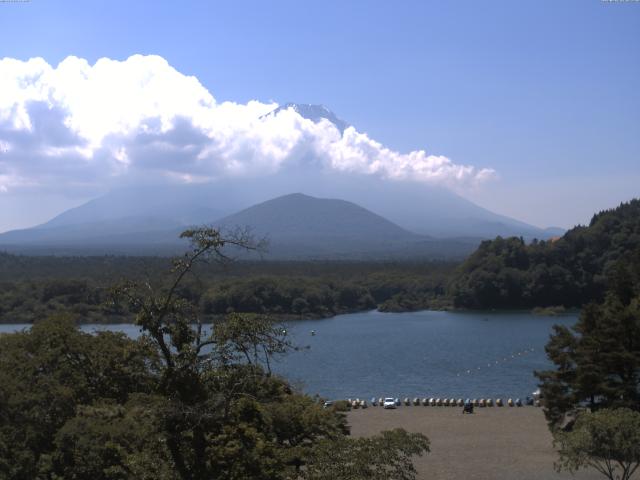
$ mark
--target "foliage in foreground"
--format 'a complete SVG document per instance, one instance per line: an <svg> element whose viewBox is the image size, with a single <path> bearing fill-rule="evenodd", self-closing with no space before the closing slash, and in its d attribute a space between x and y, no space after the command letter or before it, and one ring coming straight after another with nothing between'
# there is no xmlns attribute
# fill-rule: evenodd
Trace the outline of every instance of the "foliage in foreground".
<svg viewBox="0 0 640 480"><path fill-rule="evenodd" d="M640 464L640 250L619 259L612 267L608 280L609 289L604 302L591 304L584 308L577 324L572 329L557 325L546 348L549 357L556 369L536 373L540 380L545 406L545 413L560 456L556 469L574 472L581 468L591 467L610 479L629 480Z"/></svg>
<svg viewBox="0 0 640 480"><path fill-rule="evenodd" d="M344 437L333 440L322 440L312 452L310 461L305 470L304 478L310 480L357 480L361 479L378 480L394 479L399 480L412 480L417 473L412 462L412 457L421 455L430 451L430 445L428 440L423 434L409 433L401 429L396 429L391 431L385 431L378 437L351 439Z"/></svg>
<svg viewBox="0 0 640 480"><path fill-rule="evenodd" d="M31 330L0 336L0 478L16 480L92 479L96 480L155 479L165 480L244 479L317 479L329 462L334 472L344 472L344 478L415 478L411 457L428 451L428 441L425 436L395 430L370 439L349 439L344 415L292 390L286 382L270 374L269 358L285 353L291 347L282 328L265 316L230 315L210 331L201 327L198 305L179 288L198 262L208 257L222 261L224 245L254 248L248 237L223 238L216 230L205 229L184 232L193 244L193 250L175 261L168 282L158 289L147 283L127 282L114 291L116 297L134 312L142 335L135 340L118 333L102 332L92 335L80 332L70 317L55 317L35 324Z"/></svg>
<svg viewBox="0 0 640 480"><path fill-rule="evenodd" d="M556 465L557 471L566 470L573 473L582 468L590 467L595 469L610 480L629 480L640 465L640 413L627 409L604 409L594 413L586 412L579 415L572 430L568 432L556 432L554 439L560 455L560 460Z"/></svg>
<svg viewBox="0 0 640 480"><path fill-rule="evenodd" d="M566 419L585 407L593 411L603 408L630 408L640 412L640 250L634 254L620 260L615 266L609 280L610 288L604 302L600 304L591 304L584 308L576 325L572 328L556 326L546 349L548 356L555 366L554 370L543 371L536 374L541 381L541 391L545 399L545 413L552 427L560 426Z"/></svg>

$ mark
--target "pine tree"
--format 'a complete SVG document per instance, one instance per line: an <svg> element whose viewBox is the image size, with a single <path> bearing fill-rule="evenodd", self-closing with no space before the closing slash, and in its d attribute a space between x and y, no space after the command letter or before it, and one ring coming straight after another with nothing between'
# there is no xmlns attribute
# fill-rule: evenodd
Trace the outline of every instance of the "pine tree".
<svg viewBox="0 0 640 480"><path fill-rule="evenodd" d="M640 411L640 280L640 251L616 264L610 269L608 281L609 289L603 304L591 304L584 308L578 322L573 328L557 327L546 348L548 357L555 365L556 369L535 373L541 381L541 391L545 399L545 412L548 420L552 426L557 426L570 414L581 408L588 408L593 411L603 408L614 408L625 407Z"/></svg>

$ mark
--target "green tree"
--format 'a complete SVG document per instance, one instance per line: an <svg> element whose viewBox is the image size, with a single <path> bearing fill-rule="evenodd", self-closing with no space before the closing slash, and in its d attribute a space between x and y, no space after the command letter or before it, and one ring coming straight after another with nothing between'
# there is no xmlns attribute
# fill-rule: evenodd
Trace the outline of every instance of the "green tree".
<svg viewBox="0 0 640 480"><path fill-rule="evenodd" d="M49 469L51 453L55 450L54 440L57 433L68 421L76 416L80 405L88 405L97 401L124 402L134 393L148 393L154 390L156 381L156 354L151 345L143 339L134 341L121 334L106 332L91 335L80 332L71 317L58 316L34 325L31 330L8 335L0 335L0 467L1 477L12 479L38 479L38 472Z"/></svg>
<svg viewBox="0 0 640 480"><path fill-rule="evenodd" d="M625 407L640 411L640 282L636 282L640 268L638 256L618 262L609 281L611 287L603 304L592 304L584 308L576 325L571 328L557 326L546 348L549 358L555 365L556 369L535 373L541 381L541 391L545 399L545 412L552 427L561 424L566 417L573 414L584 405L593 411L603 408L614 408Z"/></svg>
<svg viewBox="0 0 640 480"><path fill-rule="evenodd" d="M603 409L594 413L585 412L579 415L572 430L568 432L557 432L555 436L555 444L559 451L560 459L556 465L557 471L566 470L573 473L582 468L590 467L595 469L611 480L629 480L640 465L640 413L627 409Z"/></svg>
<svg viewBox="0 0 640 480"><path fill-rule="evenodd" d="M614 209L594 215L589 225L575 227L558 239L546 241L534 241L527 245L521 238L497 238L492 241L486 241L458 268L449 284L449 292L456 306L467 308L528 308L553 306L580 307L591 302L602 302L610 284L607 280L618 260L627 258L640 247L640 199L635 199Z"/></svg>
<svg viewBox="0 0 640 480"><path fill-rule="evenodd" d="M173 480L178 478L173 470L169 454L164 443L156 411L163 408L164 401L161 397L142 395L134 397L124 405L106 403L93 406L80 406L75 416L64 424L56 433L54 442L55 448L49 459L49 468L40 468L45 471L49 470L66 479L119 480L135 479L146 480Z"/></svg>
<svg viewBox="0 0 640 480"><path fill-rule="evenodd" d="M409 433L402 429L395 429L370 438L359 438L355 439L344 437L331 441L327 440L320 442L313 452L310 460L304 471L303 478L309 480L412 480L416 478L416 471L411 458L430 452L430 445L428 440L424 435L416 433Z"/></svg>

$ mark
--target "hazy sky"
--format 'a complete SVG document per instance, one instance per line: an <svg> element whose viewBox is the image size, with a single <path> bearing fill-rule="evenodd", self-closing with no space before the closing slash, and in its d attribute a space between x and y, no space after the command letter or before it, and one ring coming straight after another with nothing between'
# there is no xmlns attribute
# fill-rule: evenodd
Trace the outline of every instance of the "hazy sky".
<svg viewBox="0 0 640 480"><path fill-rule="evenodd" d="M588 220L593 212L640 194L640 2L611 2L598 0L409 2L331 1L76 2L35 0L25 3L0 3L0 101L0 230L33 225L118 184L152 180L201 181L220 175L265 175L297 164L313 153L327 168L376 174L397 182L412 178L429 183L440 183L490 209L541 226L568 226ZM254 118L287 101L324 104L356 128L342 138L327 124L314 125L288 114L257 125Z"/></svg>

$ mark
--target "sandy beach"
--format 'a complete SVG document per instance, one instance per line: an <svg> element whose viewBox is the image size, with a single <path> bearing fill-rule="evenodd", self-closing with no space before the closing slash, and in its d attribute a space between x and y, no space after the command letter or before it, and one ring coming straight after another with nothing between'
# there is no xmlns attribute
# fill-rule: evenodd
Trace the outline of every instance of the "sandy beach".
<svg viewBox="0 0 640 480"><path fill-rule="evenodd" d="M354 436L369 436L385 430L401 427L408 431L425 433L431 441L431 454L414 459L421 480L447 480L451 479L486 480L516 479L521 480L559 479L589 480L603 478L598 472L585 470L574 475L555 472L553 466L557 456L552 447L552 438L547 428L542 410L535 407L508 407L476 408L473 415L462 415L459 407L442 407L404 406L394 410L385 410L379 407L352 410L347 416Z"/></svg>

